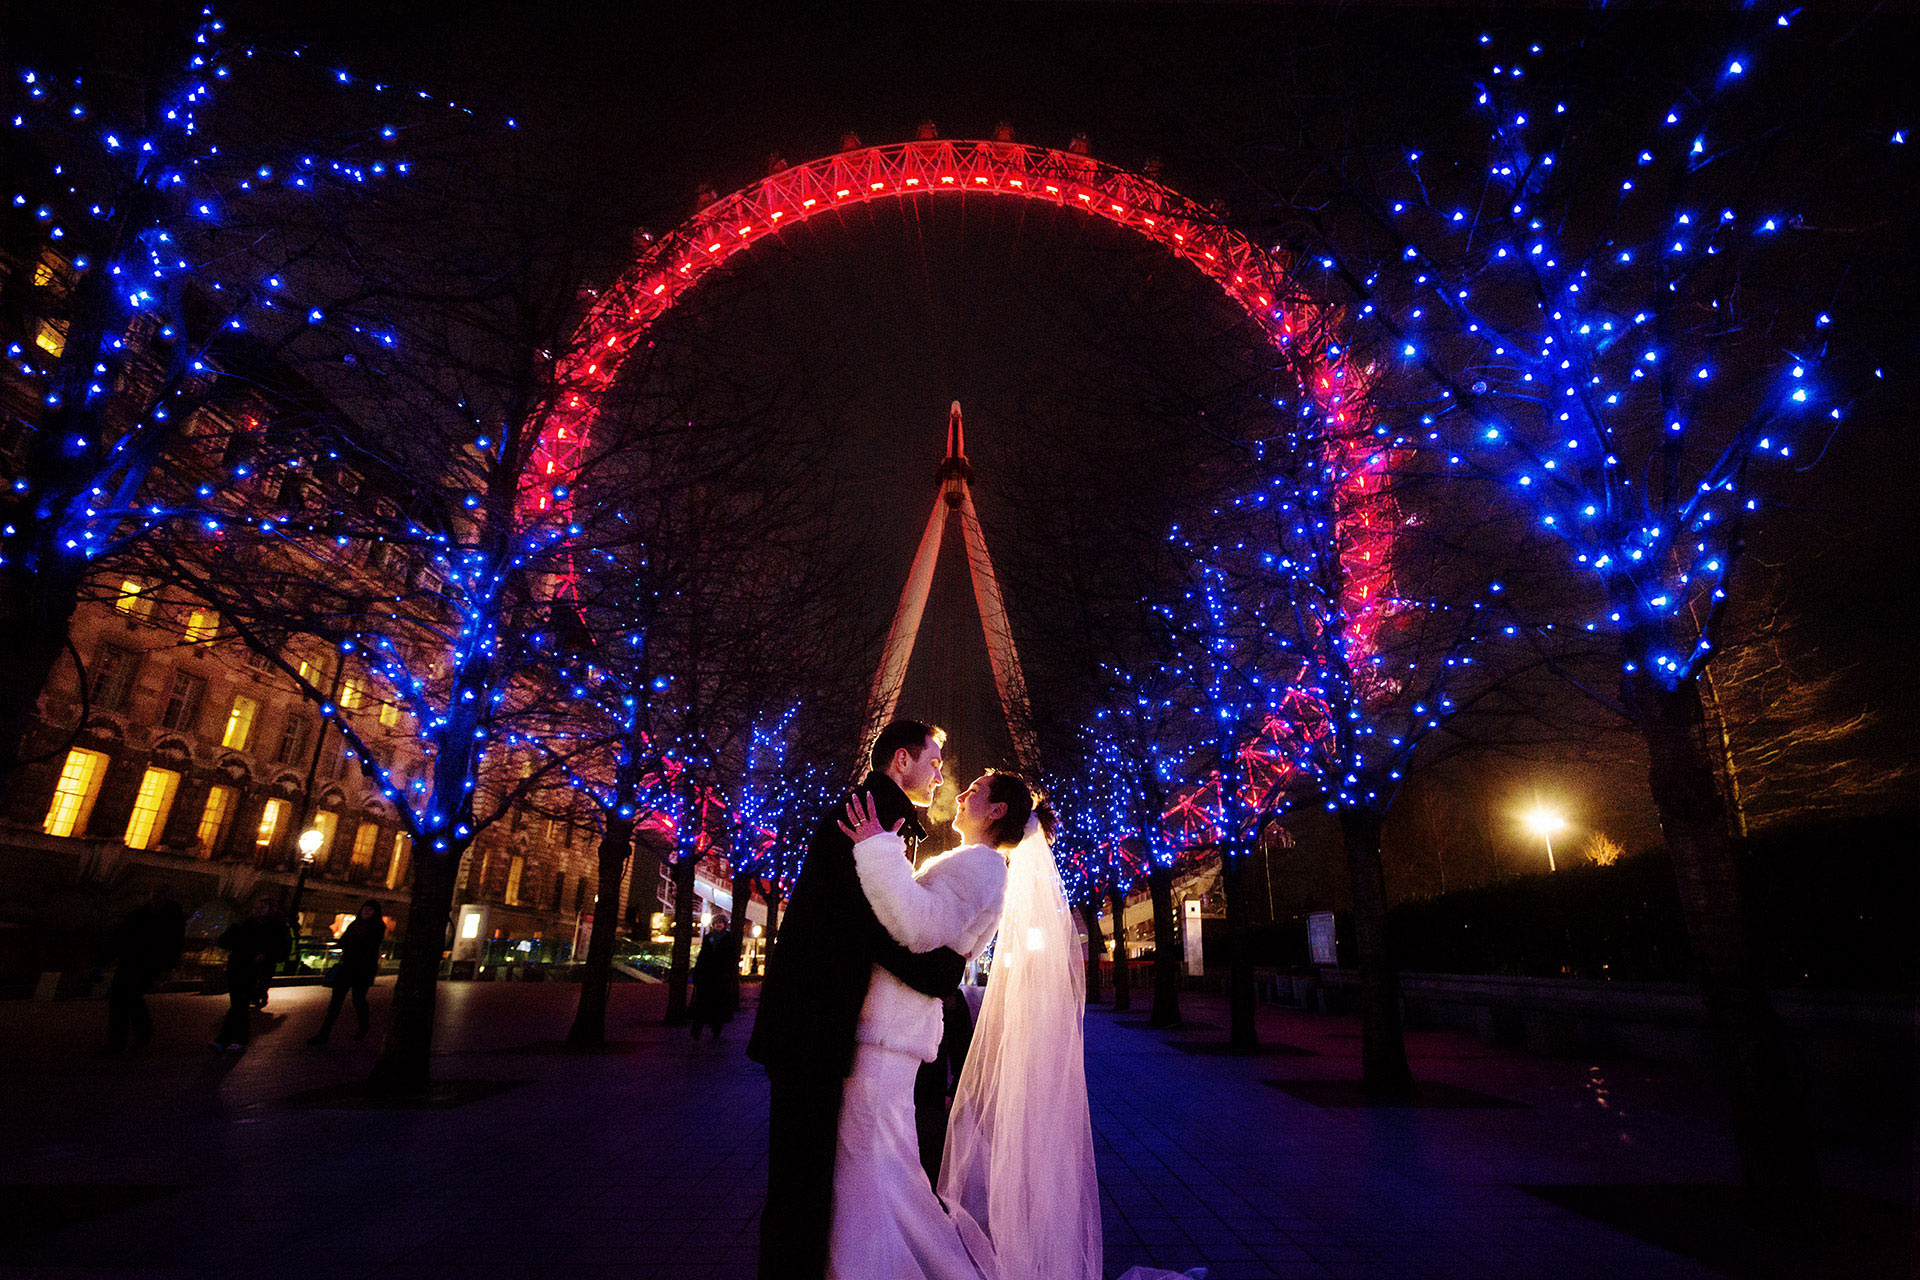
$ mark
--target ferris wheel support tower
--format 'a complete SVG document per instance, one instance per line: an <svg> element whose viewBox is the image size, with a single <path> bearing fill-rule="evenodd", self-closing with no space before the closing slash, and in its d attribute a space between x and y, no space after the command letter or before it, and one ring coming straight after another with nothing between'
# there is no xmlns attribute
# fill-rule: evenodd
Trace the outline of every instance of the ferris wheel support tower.
<svg viewBox="0 0 1920 1280"><path fill-rule="evenodd" d="M937 474L940 486L892 622L883 654L869 697L865 741L870 741L893 718L930 592L947 523L957 515L966 551L969 574L997 691L1019 766L1032 777L1038 770L1038 747L1027 690L999 585L970 490L971 469L965 454L961 404L955 400L950 406L946 454Z"/></svg>

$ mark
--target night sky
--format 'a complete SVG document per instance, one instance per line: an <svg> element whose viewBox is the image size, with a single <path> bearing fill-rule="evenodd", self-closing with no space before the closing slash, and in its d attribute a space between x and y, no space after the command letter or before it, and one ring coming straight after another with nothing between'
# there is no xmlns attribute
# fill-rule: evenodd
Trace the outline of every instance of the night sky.
<svg viewBox="0 0 1920 1280"><path fill-rule="evenodd" d="M734 6L291 2L240 9L273 42L303 41L364 75L434 86L520 120L530 136L628 201L633 225L663 232L688 213L703 184L723 195L760 177L774 152L796 163L833 151L849 129L869 144L910 138L923 118L951 138L987 136L1005 118L1024 140L1056 146L1085 131L1097 155L1131 167L1158 157L1171 186L1255 219L1294 161L1292 122L1302 119L1357 146L1397 145L1410 126L1444 136L1446 114L1410 72L1461 55L1477 9L1017 5L930 16L908 5L847 16L779 15ZM1125 504L1140 474L1103 457L1115 438L1177 463L1189 446L1163 405L1128 409L1122 360L1148 343L1160 350L1155 386L1189 380L1201 405L1220 394L1219 312L1186 271L1079 218L981 198L934 208L896 204L864 208L744 254L725 282L759 342L818 352L837 388L820 406L843 435L838 465L856 468L873 509L874 609L889 611L932 498L948 401L963 401L979 501L1017 623L1047 607L1044 585L1016 572L1037 557L1017 542L1034 523L1008 506L1054 491L1094 504ZM1832 664L1850 667L1861 700L1885 711L1882 737L1904 741L1920 700L1908 667L1917 519L1908 492L1920 453L1898 392L1855 417L1755 540L1760 561L1780 565ZM1780 107L1828 124L1886 108L1918 47L1912 17L1852 18L1830 22L1830 59L1804 82L1782 81ZM1581 818L1634 846L1655 838L1638 763L1626 748L1608 762L1561 768L1526 759L1497 761L1475 772L1496 803L1541 784L1571 791ZM1883 345L1889 375L1912 370L1911 256L1848 279L1848 300ZM1721 16L1668 14L1620 19L1652 55L1723 47ZM959 702L991 698L977 646L937 607L932 646L977 683ZM1857 179L1834 174L1825 221L1856 216ZM1569 15L1538 12L1501 22L1569 23Z"/></svg>

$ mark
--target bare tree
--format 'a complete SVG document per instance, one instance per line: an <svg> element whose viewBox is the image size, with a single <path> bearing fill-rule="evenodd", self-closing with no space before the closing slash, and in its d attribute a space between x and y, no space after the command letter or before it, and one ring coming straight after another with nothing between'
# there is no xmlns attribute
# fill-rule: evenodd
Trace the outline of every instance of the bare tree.
<svg viewBox="0 0 1920 1280"><path fill-rule="evenodd" d="M561 763L532 750L531 734L554 721L555 686L541 638L552 623L551 593L592 547L624 536L612 513L568 504L569 476L549 475L540 462L550 411L563 391L561 370L579 320L582 282L595 265L594 229L613 225L604 212L537 167L550 159L490 145L435 165L430 209L396 200L388 213L410 213L415 233L364 244L355 269L378 286L371 302L383 321L338 361L306 370L316 396L332 410L315 428L326 448L260 435L255 466L316 475L324 483L230 492L223 540L180 536L155 545L160 570L218 608L239 634L277 664L345 737L395 809L414 846L412 885L388 1036L368 1087L378 1093L412 1093L428 1087L434 999L458 870L475 839L545 785ZM283 646L290 636L310 636L335 648L352 670L353 702L374 695L410 719L431 762L428 777L400 778L356 723L348 697L316 682ZM632 440L611 432L592 443L579 473L608 469Z"/></svg>
<svg viewBox="0 0 1920 1280"><path fill-rule="evenodd" d="M199 524L212 490L174 484L173 470L205 452L235 460L220 438L242 433L241 414L271 415L275 401L252 394L262 372L356 350L381 326L354 261L385 187L409 182L414 152L434 150L433 135L475 131L467 116L436 102L387 102L341 79L323 94L320 70L249 43L208 10L189 26L164 7L128 11L89 31L86 6L49 9L22 27L28 65L11 66L6 168L17 180L5 238L27 261L8 286L6 302L34 335L7 354L30 404L0 432L0 652L13 676L0 689L0 783L18 766L38 695L64 652L75 607L160 531ZM452 125L419 122L428 105Z"/></svg>
<svg viewBox="0 0 1920 1280"><path fill-rule="evenodd" d="M1874 205L1900 181L1855 184L1853 177L1903 163L1900 123L1875 106L1840 103L1851 87L1845 59L1868 27L1827 27L1806 15L1753 15L1740 22L1739 45L1712 52L1679 44L1654 56L1623 27L1592 21L1544 37L1486 31L1457 77L1439 76L1411 136L1321 153L1335 182L1304 200L1290 183L1285 199L1337 300L1349 307L1379 359L1426 381L1425 394L1378 403L1392 439L1494 480L1538 529L1562 541L1570 577L1589 589L1591 610L1564 620L1614 640L1617 688L1590 688L1639 731L1733 1105L1735 1138L1747 1184L1783 1193L1812 1184L1816 1171L1796 1085L1748 928L1742 862L1721 786L1702 684L1723 644L1730 584L1746 562L1747 534L1797 458L1817 456L1870 376L1871 324L1852 347L1834 344L1851 258L1876 247L1873 228L1893 225ZM1459 107L1453 128L1428 125L1434 91ZM1838 214L1831 226L1794 212L1826 204Z"/></svg>

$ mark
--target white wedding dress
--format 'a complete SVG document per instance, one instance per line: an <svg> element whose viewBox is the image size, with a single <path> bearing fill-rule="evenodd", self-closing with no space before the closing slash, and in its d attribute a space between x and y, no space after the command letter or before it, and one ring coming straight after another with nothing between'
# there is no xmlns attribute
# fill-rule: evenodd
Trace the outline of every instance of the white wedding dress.
<svg viewBox="0 0 1920 1280"><path fill-rule="evenodd" d="M948 946L972 959L998 934L989 980L950 1115L937 1198L920 1162L912 1091L918 1068L938 1054L941 1002L911 990L877 967L862 1013L854 1068L845 1085L838 1134L828 1280L1102 1280L1102 1231L1084 1065L1084 950L1047 841L1033 822L1008 860L986 846L969 846L930 860L916 873L906 864L898 837L885 832L854 846L861 885L883 926L915 952ZM1182 1274L1136 1266L1120 1280L1176 1278Z"/></svg>

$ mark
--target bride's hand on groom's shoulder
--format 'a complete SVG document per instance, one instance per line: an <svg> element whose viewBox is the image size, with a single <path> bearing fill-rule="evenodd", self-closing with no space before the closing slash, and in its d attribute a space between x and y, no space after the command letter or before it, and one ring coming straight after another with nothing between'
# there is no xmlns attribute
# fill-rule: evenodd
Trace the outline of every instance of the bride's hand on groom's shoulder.
<svg viewBox="0 0 1920 1280"><path fill-rule="evenodd" d="M838 828L856 844L889 830L897 835L905 822L904 818L897 821L890 829L883 827L879 820L875 801L870 793L856 793L846 804L847 821L837 821Z"/></svg>

